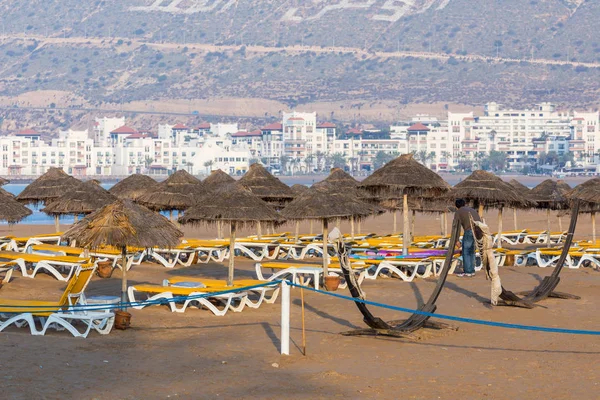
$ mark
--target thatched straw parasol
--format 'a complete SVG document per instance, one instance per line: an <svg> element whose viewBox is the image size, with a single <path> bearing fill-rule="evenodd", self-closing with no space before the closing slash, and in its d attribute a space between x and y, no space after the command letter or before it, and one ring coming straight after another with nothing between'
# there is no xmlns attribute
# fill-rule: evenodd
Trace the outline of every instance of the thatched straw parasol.
<svg viewBox="0 0 600 400"><path fill-rule="evenodd" d="M323 224L323 265L324 277L328 276L328 248L327 244L328 234L328 221L334 219L361 219L376 213L382 213L384 210L378 206L367 203L351 192L337 190L329 186L323 186L319 187L312 187L307 191L301 194L284 208L280 214L288 220L320 220Z"/></svg>
<svg viewBox="0 0 600 400"><path fill-rule="evenodd" d="M134 174L122 180L109 189L109 192L115 196L122 199L127 199L135 201L143 195L154 189L158 184L155 180L148 176L140 174Z"/></svg>
<svg viewBox="0 0 600 400"><path fill-rule="evenodd" d="M32 214L32 211L28 208L14 199L13 197L2 194L0 194L0 220L8 222L9 224L13 224L18 222Z"/></svg>
<svg viewBox="0 0 600 400"><path fill-rule="evenodd" d="M69 239L77 241L78 245L92 249L104 246L112 246L122 249L122 303L127 302L127 247L149 248L156 247L168 248L178 246L183 233L164 217L144 207L127 200L120 199L89 215L70 228L63 236Z"/></svg>
<svg viewBox="0 0 600 400"><path fill-rule="evenodd" d="M247 226L253 226L260 222L269 226L275 226L284 222L283 218L268 204L240 185L227 185L225 190L217 191L203 197L197 204L185 211L184 215L177 220L182 224L207 224L225 222L230 223L230 243L229 266L227 283L228 287L233 285L236 228L240 225Z"/></svg>
<svg viewBox="0 0 600 400"><path fill-rule="evenodd" d="M207 193L201 181L194 177L184 170L179 170L164 181L155 186L152 191L143 195L138 198L137 202L155 211L169 211L171 215L170 218L172 221L172 213L174 210L181 211L185 210L194 205L199 198Z"/></svg>
<svg viewBox="0 0 600 400"><path fill-rule="evenodd" d="M202 182L207 192L218 190L221 186L232 184L236 182L235 179L223 171L219 169L212 171L210 175Z"/></svg>
<svg viewBox="0 0 600 400"><path fill-rule="evenodd" d="M78 187L82 182L71 176L66 174L62 169L51 167L46 173L35 180L24 189L17 197L18 201L25 204L38 204L40 203L47 204L51 201L56 199L69 191ZM55 215L55 224L56 232L60 231L59 217Z"/></svg>
<svg viewBox="0 0 600 400"><path fill-rule="evenodd" d="M83 183L76 188L66 193L62 196L50 202L42 211L47 214L52 216L71 215L77 216L83 214L89 214L109 204L114 202L117 198L93 181L89 181Z"/></svg>
<svg viewBox="0 0 600 400"><path fill-rule="evenodd" d="M298 195L308 190L309 188L308 186L300 184L295 184L290 187L292 191L293 191L295 195Z"/></svg>
<svg viewBox="0 0 600 400"><path fill-rule="evenodd" d="M0 187L0 195L6 196L11 198L16 199L16 197L15 195Z"/></svg>
<svg viewBox="0 0 600 400"><path fill-rule="evenodd" d="M363 188L382 199L387 199L396 200L403 199L403 254L408 255L408 247L410 244L408 195L420 198L433 198L445 194L449 191L450 187L440 176L423 165L415 161L412 154L405 154L387 163L359 184L359 188Z"/></svg>
<svg viewBox="0 0 600 400"><path fill-rule="evenodd" d="M531 190L531 189L515 179L511 179L508 183L516 190L520 193L528 197ZM513 217L514 229L516 230L518 229L517 212L517 208L513 208Z"/></svg>
<svg viewBox="0 0 600 400"><path fill-rule="evenodd" d="M244 186L254 194L266 202L276 204L283 204L290 201L294 198L294 193L289 187L268 172L262 165L256 163L251 165L247 173L238 181L240 185Z"/></svg>
<svg viewBox="0 0 600 400"><path fill-rule="evenodd" d="M481 170L477 170L464 180L456 185L455 185L450 194L455 198L461 198L479 205L479 215L483 217L483 208L498 208L498 234L501 238L502 228L502 212L504 207L519 208L525 208L530 207L531 203L526 196L518 192L509 184L498 177L488 172ZM498 240L498 247L501 247L501 240Z"/></svg>
<svg viewBox="0 0 600 400"><path fill-rule="evenodd" d="M35 180L30 184L17 196L17 200L23 203L30 204L48 203L48 202L61 196L67 191L77 187L81 184L81 181L65 173L62 169L51 167L46 173Z"/></svg>
<svg viewBox="0 0 600 400"><path fill-rule="evenodd" d="M581 212L590 212L592 224L592 240L596 242L596 213L600 207L600 178L593 178L577 186L566 194L570 201L578 199L582 205Z"/></svg>
<svg viewBox="0 0 600 400"><path fill-rule="evenodd" d="M0 186L6 185L6 184L10 183L10 181L4 178L0 177Z"/></svg>
<svg viewBox="0 0 600 400"><path fill-rule="evenodd" d="M550 215L550 210L563 210L569 207L569 204L567 194L571 190L570 186L563 181L555 181L551 179L546 179L530 191L529 196L530 199L536 202L536 208L541 209L545 209L547 214L547 235L548 237L547 244L550 248L550 238L551 234Z"/></svg>
<svg viewBox="0 0 600 400"><path fill-rule="evenodd" d="M367 200L368 194L358 188L359 181L358 181L340 168L332 168L328 177L323 180L312 185L314 187L323 187L328 186L339 191L349 191L366 201L373 200L373 199ZM354 219L350 217L351 227L351 238L354 239L355 230L354 227ZM359 230L360 232L360 225Z"/></svg>
<svg viewBox="0 0 600 400"><path fill-rule="evenodd" d="M280 206L292 200L295 196L294 192L286 185L267 171L262 165L256 163L251 165L248 171L238 182L264 201L275 206ZM257 223L258 237L261 238L261 224Z"/></svg>

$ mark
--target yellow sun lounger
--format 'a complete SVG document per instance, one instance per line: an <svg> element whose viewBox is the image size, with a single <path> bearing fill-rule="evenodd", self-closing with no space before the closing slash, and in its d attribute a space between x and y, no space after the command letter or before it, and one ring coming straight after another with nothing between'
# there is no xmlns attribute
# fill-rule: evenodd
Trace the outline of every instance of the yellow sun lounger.
<svg viewBox="0 0 600 400"><path fill-rule="evenodd" d="M267 303L274 303L278 296L280 288L279 284L275 283L272 285L256 287L252 288L252 286L260 285L264 285L264 281L249 279L242 279L233 281L233 287L246 290L250 293L254 293L258 295L258 300L252 300L249 294L246 298L246 305L252 308L258 308L264 300ZM225 280L207 279L198 277L176 276L163 280L163 286L169 286L186 282L198 282L203 284L209 288L219 288L223 290L228 290L232 287L228 287ZM271 293L270 297L266 298L267 293Z"/></svg>
<svg viewBox="0 0 600 400"><path fill-rule="evenodd" d="M28 246L24 251L28 254L36 254L46 256L51 255L55 255L79 257L85 258L86 249L79 247L64 246L47 244L34 244ZM114 267L121 268L120 261L121 263L122 251L113 247L103 247L86 251L88 256L99 259L107 259L111 261ZM147 251L144 249L129 247L127 250L127 267L128 271L134 265L139 265L147 255Z"/></svg>
<svg viewBox="0 0 600 400"><path fill-rule="evenodd" d="M7 251L0 251L0 261L12 261L16 263L20 270L23 277L32 278L40 271L46 272L54 276L57 280L68 281L76 269L82 265L91 261L87 258L83 258L70 256L58 256L22 253ZM63 275L59 270L65 270L67 274ZM27 272L30 268L32 272Z"/></svg>
<svg viewBox="0 0 600 400"><path fill-rule="evenodd" d="M114 316L113 312L97 311L85 311L77 310L73 307L86 305L84 292L95 270L95 266L91 265L78 266L78 268L68 282L65 290L59 300L28 300L0 299L0 332L13 324L18 327L28 326L32 335L44 335L48 328L63 327L76 337L86 337L92 329L101 334L108 334L112 328L114 321ZM85 328L82 332L72 324L76 322L82 323ZM39 324L42 329L37 329Z"/></svg>
<svg viewBox="0 0 600 400"><path fill-rule="evenodd" d="M168 304L172 312L184 313L189 305L196 305L200 308L205 307L216 315L221 316L225 315L230 308L235 312L241 312L247 303L246 300L248 293L242 290L235 292L222 294L208 295L211 293L217 293L229 290L223 287L205 287L199 282L194 282L186 281L191 285L183 285L182 282L165 286L146 284L129 286L128 291L128 298L131 303L139 303L146 301L151 302L158 301L162 299ZM146 294L146 298L142 301L138 300L135 296L136 292ZM134 304L131 308L138 309L142 309L151 304ZM222 308L218 308L211 300L219 302ZM175 300L183 304L178 308Z"/></svg>

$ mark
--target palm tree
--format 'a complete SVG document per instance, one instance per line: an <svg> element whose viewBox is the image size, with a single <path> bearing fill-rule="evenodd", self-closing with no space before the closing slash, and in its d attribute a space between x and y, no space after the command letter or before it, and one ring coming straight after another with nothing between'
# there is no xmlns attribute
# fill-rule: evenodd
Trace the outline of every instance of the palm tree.
<svg viewBox="0 0 600 400"><path fill-rule="evenodd" d="M343 153L335 152L331 157L332 166L335 168L339 168L344 169L344 168L347 164L347 162L346 158Z"/></svg>
<svg viewBox="0 0 600 400"><path fill-rule="evenodd" d="M315 157L312 153L305 157L304 162L305 163L307 172L312 172L313 170L313 165Z"/></svg>
<svg viewBox="0 0 600 400"><path fill-rule="evenodd" d="M214 163L213 160L209 160L203 163L204 167L207 168L207 175L210 174L211 167L212 167Z"/></svg>
<svg viewBox="0 0 600 400"><path fill-rule="evenodd" d="M189 160L186 164L186 165L188 169L188 173L192 174L194 163L190 161Z"/></svg>
<svg viewBox="0 0 600 400"><path fill-rule="evenodd" d="M326 156L326 154L325 153L321 151L317 151L315 154L317 161L317 169L320 171L322 171L322 166L321 168L322 163Z"/></svg>
<svg viewBox="0 0 600 400"><path fill-rule="evenodd" d="M286 171L289 163L290 161L290 157L286 155L281 155L280 157L280 161L282 173Z"/></svg>
<svg viewBox="0 0 600 400"><path fill-rule="evenodd" d="M154 161L151 157L147 156L146 155L144 162L146 173L147 175L148 173L149 167L151 166Z"/></svg>

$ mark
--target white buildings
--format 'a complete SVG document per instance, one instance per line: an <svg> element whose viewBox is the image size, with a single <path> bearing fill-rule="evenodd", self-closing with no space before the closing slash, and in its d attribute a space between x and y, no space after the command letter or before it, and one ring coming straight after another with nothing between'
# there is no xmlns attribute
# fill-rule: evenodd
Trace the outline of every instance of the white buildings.
<svg viewBox="0 0 600 400"><path fill-rule="evenodd" d="M462 163L470 160L476 162L491 151L506 152L509 167L516 170L536 164L544 153L573 154L576 165L587 166L595 162L596 154L600 153L600 112L560 112L553 104L543 103L526 110L507 109L495 103L488 103L483 114L448 112L446 121L425 115L417 115L412 120L391 126L388 133L352 128L338 133L335 123L318 122L317 113L297 112L283 113L281 122L272 123L253 131L240 130L238 124L204 123L192 128L182 124L157 126L156 132L145 132L126 125L125 118L97 118L92 132L68 130L59 132L58 137L45 142L39 133L29 129L0 138L0 176L34 176L42 174L50 167L59 167L76 176L95 175L103 176L139 173L165 175L182 168L193 174L206 174L217 167L233 175L243 175L251 162L261 162L274 170L304 171L323 170L328 162L345 163L347 170L372 169L384 159L410 152L421 162L438 171L452 170Z"/></svg>

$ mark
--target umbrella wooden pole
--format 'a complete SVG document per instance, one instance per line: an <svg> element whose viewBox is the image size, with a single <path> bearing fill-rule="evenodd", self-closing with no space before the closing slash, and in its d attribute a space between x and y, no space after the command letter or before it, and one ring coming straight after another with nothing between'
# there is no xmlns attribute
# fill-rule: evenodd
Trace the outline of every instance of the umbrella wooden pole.
<svg viewBox="0 0 600 400"><path fill-rule="evenodd" d="M498 248L502 248L502 237L503 221L502 217L503 213L503 209L501 206L498 211L498 241L497 246Z"/></svg>
<svg viewBox="0 0 600 400"><path fill-rule="evenodd" d="M562 221L562 217L560 216L558 216L558 221L559 229L562 233L563 232Z"/></svg>
<svg viewBox="0 0 600 400"><path fill-rule="evenodd" d="M595 245L596 239L596 213L594 212L591 213L592 231L592 241Z"/></svg>
<svg viewBox="0 0 600 400"><path fill-rule="evenodd" d="M443 213L439 215L440 221L440 234L443 235L444 235L445 225L445 220L444 222L445 217L445 213Z"/></svg>
<svg viewBox="0 0 600 400"><path fill-rule="evenodd" d="M484 207L483 203L481 202L480 201L478 209L478 213L481 219L483 219Z"/></svg>
<svg viewBox="0 0 600 400"><path fill-rule="evenodd" d="M311 219L310 224L310 234L312 235L314 231L313 228L313 222Z"/></svg>
<svg viewBox="0 0 600 400"><path fill-rule="evenodd" d="M416 211L412 209L411 229L410 234L411 243L415 235L415 229Z"/></svg>
<svg viewBox="0 0 600 400"><path fill-rule="evenodd" d="M260 220L257 224L257 237L260 241L262 238L262 228Z"/></svg>
<svg viewBox="0 0 600 400"><path fill-rule="evenodd" d="M74 216L74 224L78 222L78 216L76 213Z"/></svg>
<svg viewBox="0 0 600 400"><path fill-rule="evenodd" d="M222 228L221 221L217 221L217 239L221 239L222 237Z"/></svg>
<svg viewBox="0 0 600 400"><path fill-rule="evenodd" d="M514 226L514 230L518 230L517 215L517 208L513 209L513 218Z"/></svg>
<svg viewBox="0 0 600 400"><path fill-rule="evenodd" d="M54 218L55 226L55 230L56 232L60 232L60 225L59 216L57 215L56 214Z"/></svg>
<svg viewBox="0 0 600 400"><path fill-rule="evenodd" d="M297 243L299 236L299 230L300 222L298 221L296 221L295 228L295 240Z"/></svg>
<svg viewBox="0 0 600 400"><path fill-rule="evenodd" d="M397 212L395 209L393 212L393 229L392 234L398 233L397 232Z"/></svg>
<svg viewBox="0 0 600 400"><path fill-rule="evenodd" d="M404 194L403 199L403 255L408 255L408 248L410 244L409 221L408 198L407 194Z"/></svg>
<svg viewBox="0 0 600 400"><path fill-rule="evenodd" d="M323 258L322 256L323 262L323 279L328 276L328 221L327 219L323 219Z"/></svg>
<svg viewBox="0 0 600 400"><path fill-rule="evenodd" d="M122 304L121 309L122 311L126 311L125 303L127 302L127 288L128 290L127 283L127 247L123 245L121 257L122 275L121 300Z"/></svg>
<svg viewBox="0 0 600 400"><path fill-rule="evenodd" d="M236 225L236 221L232 221L230 227L230 239L229 248L230 252L229 257L229 263L227 283L229 287L233 286L234 274L234 269L235 247Z"/></svg>
<svg viewBox="0 0 600 400"><path fill-rule="evenodd" d="M169 210L169 219L172 223L174 221L173 216L173 210Z"/></svg>
<svg viewBox="0 0 600 400"><path fill-rule="evenodd" d="M351 240L354 240L355 234L355 224L354 217L351 217L350 221L351 227Z"/></svg>
<svg viewBox="0 0 600 400"><path fill-rule="evenodd" d="M547 209L547 247L551 247L551 231L550 214L550 209Z"/></svg>
<svg viewBox="0 0 600 400"><path fill-rule="evenodd" d="M444 214L444 222L443 233L441 233L445 236L448 236L448 214L447 210Z"/></svg>

